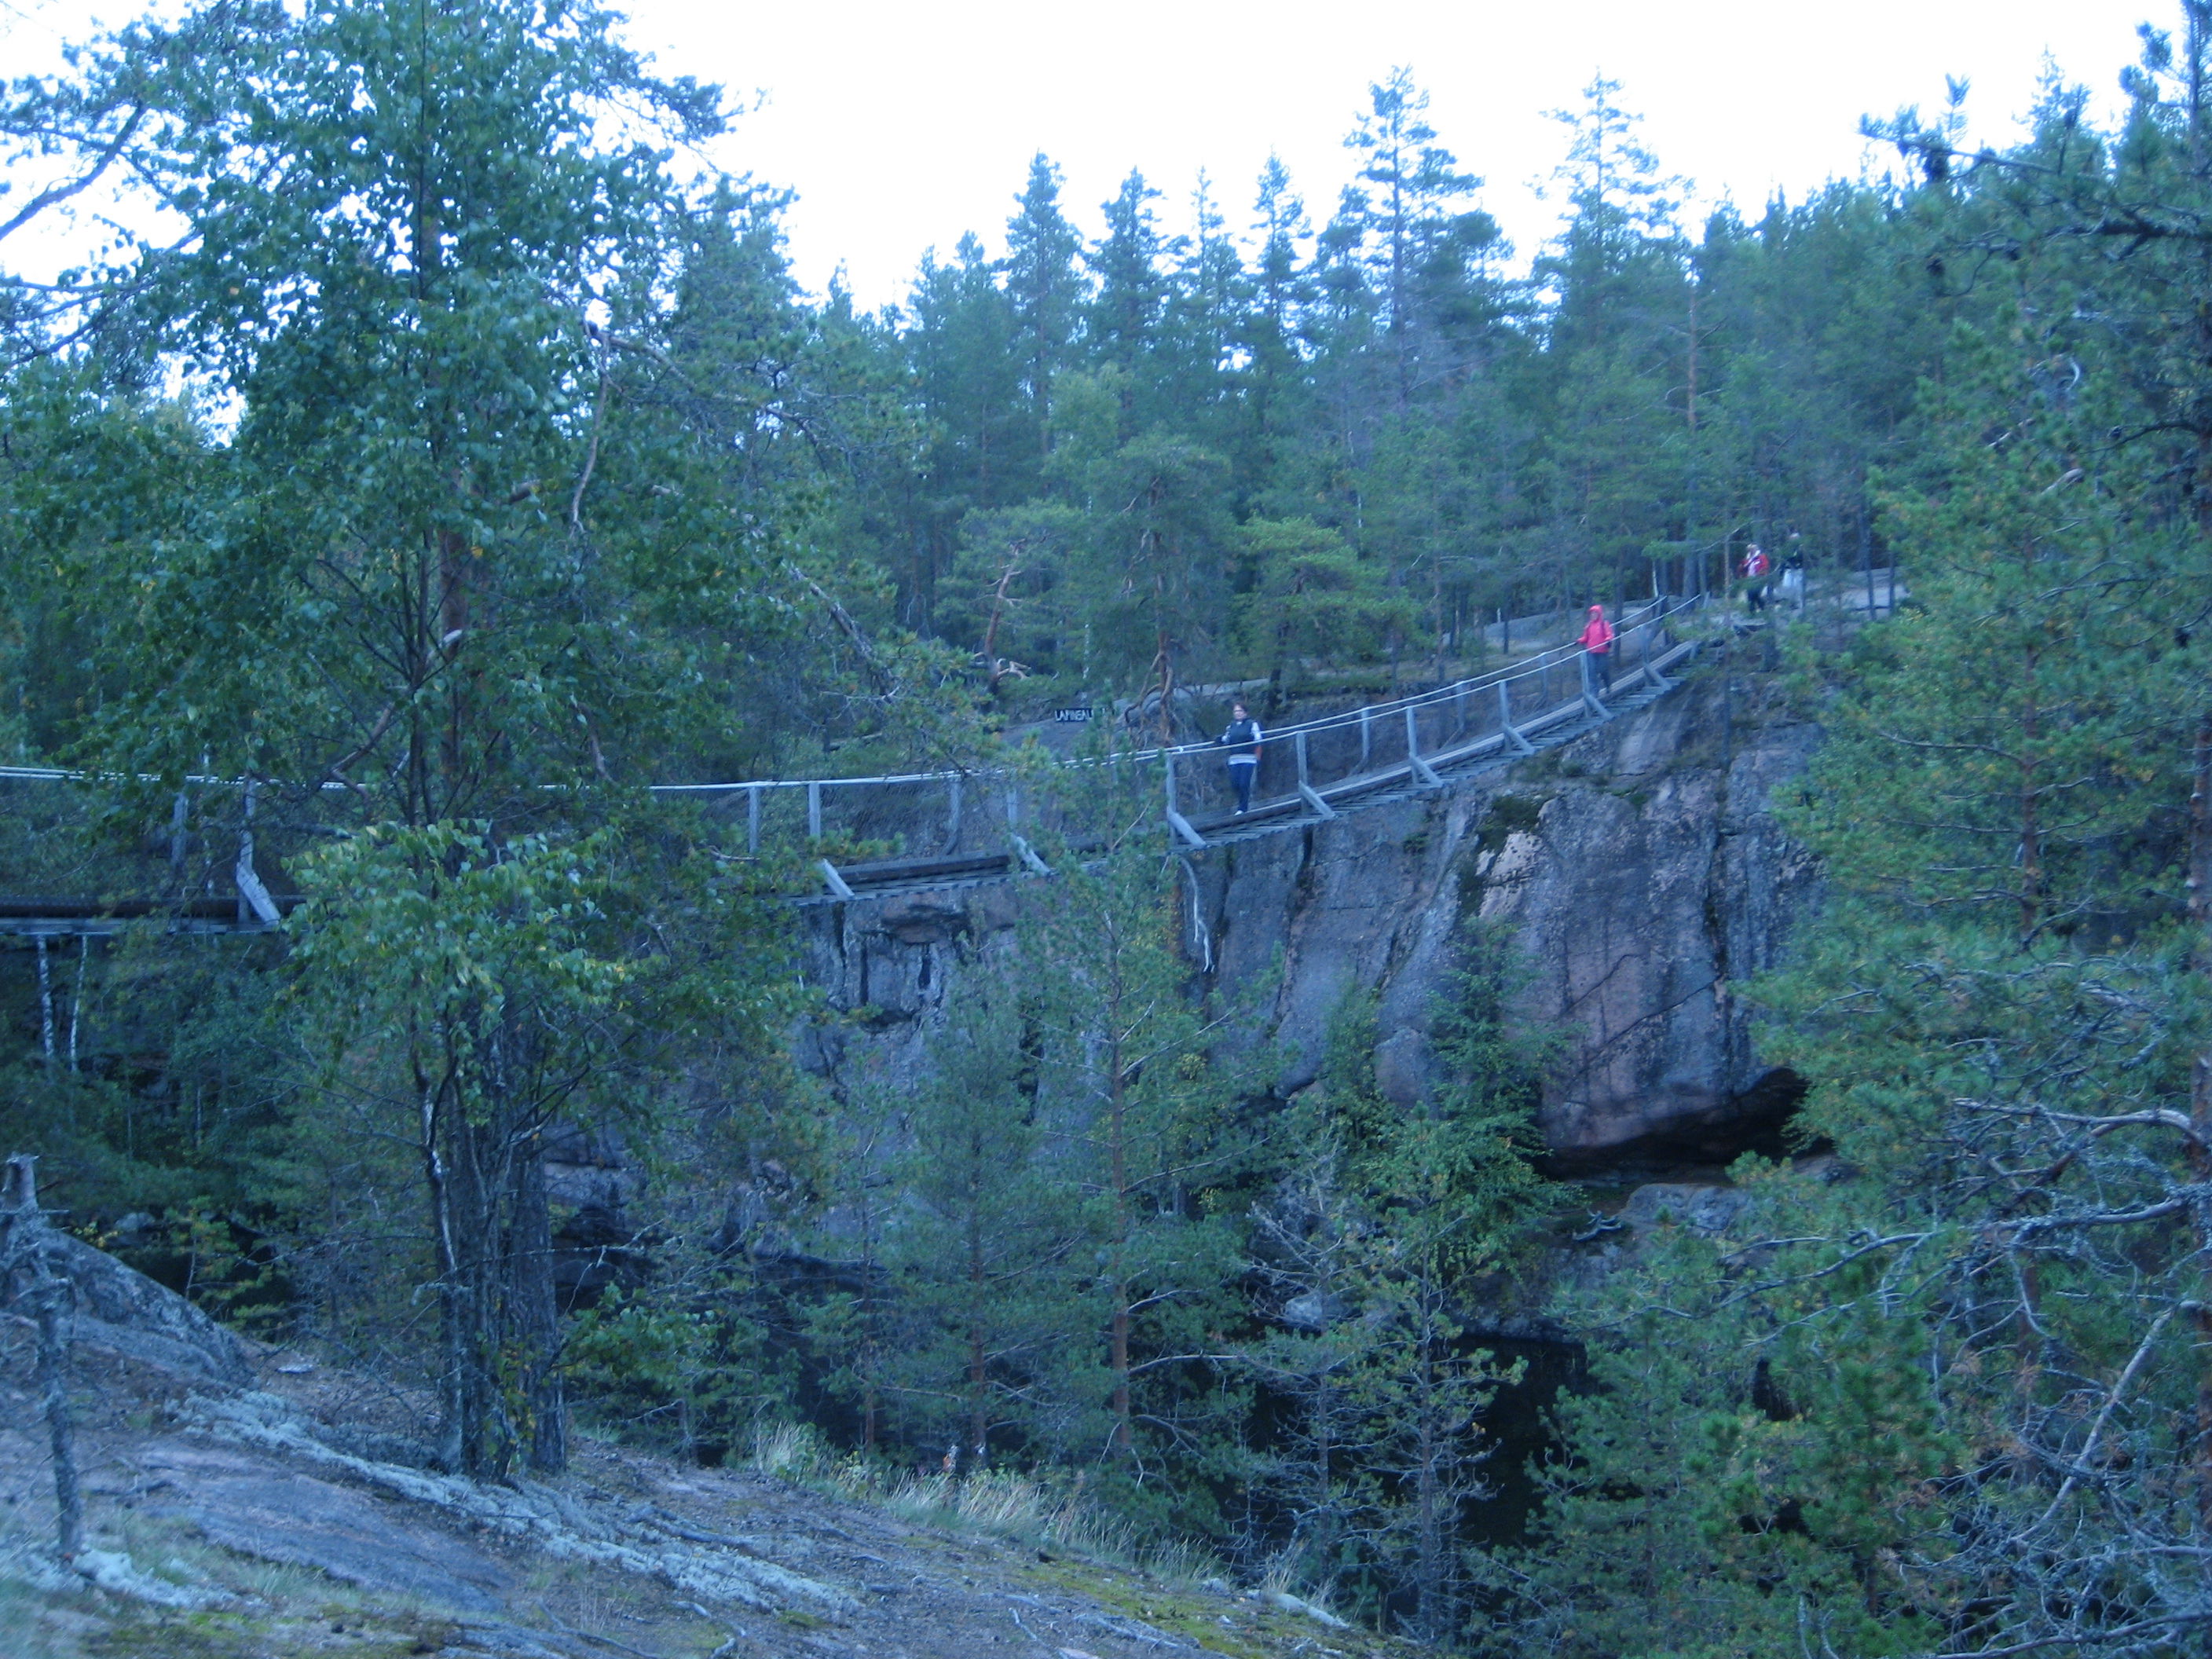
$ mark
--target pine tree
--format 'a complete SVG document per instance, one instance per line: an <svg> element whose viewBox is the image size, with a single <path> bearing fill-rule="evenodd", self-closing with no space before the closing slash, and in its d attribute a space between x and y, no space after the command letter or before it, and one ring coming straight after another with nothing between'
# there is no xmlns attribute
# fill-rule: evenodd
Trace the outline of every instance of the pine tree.
<svg viewBox="0 0 2212 1659"><path fill-rule="evenodd" d="M1070 366L1081 321L1085 289L1076 264L1082 248L1079 236L1059 207L1060 170L1041 153L1033 158L1017 213L1008 222L1005 288L1015 316L1017 360L1020 362L1038 457L1049 456L1053 447L1054 392L1056 377Z"/></svg>
<svg viewBox="0 0 2212 1659"><path fill-rule="evenodd" d="M1400 66L1385 82L1370 86L1370 107L1345 143L1363 157L1357 177L1364 188L1358 198L1373 289L1378 299L1394 374L1395 409L1403 415L1413 400L1425 324L1422 289L1443 236L1468 236L1472 228L1455 221L1450 204L1472 193L1480 181L1459 171L1455 156L1433 142L1438 135L1425 118L1430 97L1414 85L1409 70Z"/></svg>
<svg viewBox="0 0 2212 1659"><path fill-rule="evenodd" d="M908 1117L908 1144L899 1172L920 1212L901 1229L895 1249L914 1313L929 1322L930 1340L908 1352L900 1368L912 1418L935 1425L951 1417L950 1440L969 1469L988 1466L994 1443L1024 1449L1048 1443L1055 1405L1048 1383L1063 1364L1063 1349L1082 1310L1073 1293L1081 1231L1078 1196L1056 1159L1040 1109L1037 1035L1011 975L992 976L988 968L932 1049L933 1072Z"/></svg>
<svg viewBox="0 0 2212 1659"><path fill-rule="evenodd" d="M1229 1357L1214 1338L1235 1245L1230 1231L1203 1195L1233 1176L1240 1148L1224 1114L1235 1081L1212 1053L1221 1016L1199 1001L1181 945L1177 894L1160 877L1158 854L1132 841L1087 866L1069 852L1060 855L1063 880L1023 950L1040 965L1041 1096L1078 1157L1085 1200L1081 1261L1097 1348L1089 1361L1096 1391L1071 1430L1094 1436L1090 1447L1126 1500L1137 1503L1158 1458L1194 1449L1196 1427L1223 1409L1216 1365ZM1200 1497L1186 1486L1183 1502Z"/></svg>
<svg viewBox="0 0 2212 1659"><path fill-rule="evenodd" d="M1169 283L1163 264L1173 251L1158 229L1151 205L1160 198L1137 171L1130 173L1115 198L1104 204L1106 236L1086 257L1093 281L1084 335L1091 362L1120 372L1125 398L1151 385L1165 373L1167 362L1161 331L1169 301Z"/></svg>
<svg viewBox="0 0 2212 1659"><path fill-rule="evenodd" d="M1312 295L1303 269L1302 241L1310 234L1302 202L1291 192L1291 180L1279 157L1271 155L1260 177L1254 207L1259 217L1252 228L1261 238L1252 276L1252 303L1244 325L1243 343L1249 356L1248 413L1255 482L1249 492L1279 489L1285 438L1297 428L1304 378L1299 341L1300 318Z"/></svg>

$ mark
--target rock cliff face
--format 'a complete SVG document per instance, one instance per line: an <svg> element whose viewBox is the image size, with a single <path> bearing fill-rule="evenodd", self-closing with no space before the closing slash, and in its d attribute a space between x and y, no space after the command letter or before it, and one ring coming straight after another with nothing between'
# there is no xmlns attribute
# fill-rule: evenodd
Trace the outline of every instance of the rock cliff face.
<svg viewBox="0 0 2212 1659"><path fill-rule="evenodd" d="M1606 1164L1644 1156L1724 1157L1771 1131L1796 1098L1796 1080L1761 1060L1733 987L1777 963L1793 923L1816 895L1817 869L1774 825L1769 805L1804 768L1819 733L1766 708L1757 681L1708 672L1647 709L1464 787L1197 856L1190 945L1230 992L1274 981L1255 1022L1237 1041L1267 1047L1280 1094L1312 1081L1332 1011L1356 988L1379 997L1378 1074L1387 1093L1409 1106L1433 1085L1431 1015L1479 915L1526 963L1519 1012L1569 1034L1541 1108L1543 1134L1564 1165ZM1000 948L1022 903L1049 885L1023 884L855 903L811 912L810 972L850 1020L808 1032L801 1055L825 1075L863 1065L896 1075L922 1062L927 1033L973 952Z"/></svg>

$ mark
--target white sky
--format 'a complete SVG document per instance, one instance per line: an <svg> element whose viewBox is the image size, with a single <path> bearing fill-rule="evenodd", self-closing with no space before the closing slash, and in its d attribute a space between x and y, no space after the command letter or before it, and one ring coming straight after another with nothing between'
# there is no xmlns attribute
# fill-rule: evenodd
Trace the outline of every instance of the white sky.
<svg viewBox="0 0 2212 1659"><path fill-rule="evenodd" d="M1667 171L1690 176L1705 203L1730 197L1749 215L1778 190L1798 198L1825 179L1888 164L1856 135L1861 114L1942 106L1947 73L1972 79L1968 112L1977 139L2002 143L2031 102L2048 56L2068 81L2089 85L2103 113L2118 108L2117 74L2136 56L2136 22L2172 23L2162 0L1863 0L1845 6L1772 0L1370 0L1364 5L1285 0L1120 0L1111 6L1037 0L851 0L835 5L630 0L631 40L669 73L687 73L765 100L718 148L718 162L799 191L787 223L798 276L817 293L840 264L864 307L899 301L926 246L948 252L968 229L996 250L1031 155L1042 149L1065 169L1064 205L1086 231L1132 165L1164 192L1163 224L1180 230L1201 167L1236 231L1248 223L1254 179L1270 149L1280 153L1316 222L1325 219L1352 167L1340 140L1366 102L1366 86L1404 64L1433 97L1429 119L1466 168L1486 179L1479 203L1499 218L1525 259L1555 222L1533 189L1559 161L1564 133L1544 112L1572 105L1595 72L1623 82L1619 102L1645 117L1642 137ZM44 66L58 41L135 11L118 0L0 0L0 75Z"/></svg>

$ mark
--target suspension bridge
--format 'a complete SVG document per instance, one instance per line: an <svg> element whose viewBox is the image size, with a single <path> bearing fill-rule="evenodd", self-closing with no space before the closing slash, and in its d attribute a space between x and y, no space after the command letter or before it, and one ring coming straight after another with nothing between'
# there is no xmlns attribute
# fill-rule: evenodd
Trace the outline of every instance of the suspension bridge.
<svg viewBox="0 0 2212 1659"><path fill-rule="evenodd" d="M1620 616L1609 661L1601 665L1577 644L1557 645L1477 676L1267 731L1249 811L1231 812L1224 750L1209 741L1113 751L1054 762L1060 772L1093 769L1156 820L1170 844L1187 856L1306 829L1352 814L1455 788L1492 769L1570 743L1609 720L1646 707L1674 688L1671 677L1700 647L1682 626L1708 599L1656 598ZM945 770L897 775L654 785L655 796L702 798L712 811L743 813L748 855L795 854L810 889L787 893L786 902L804 906L956 889L1054 872L1036 845L1056 823L1058 791L1041 787L1034 771ZM154 922L183 933L258 933L276 927L297 900L270 894L254 872L249 817L234 874L239 894L183 901L0 896L0 933L38 940L100 937ZM0 768L0 781L85 781L84 775L50 769ZM198 779L196 784L237 786L239 780Z"/></svg>

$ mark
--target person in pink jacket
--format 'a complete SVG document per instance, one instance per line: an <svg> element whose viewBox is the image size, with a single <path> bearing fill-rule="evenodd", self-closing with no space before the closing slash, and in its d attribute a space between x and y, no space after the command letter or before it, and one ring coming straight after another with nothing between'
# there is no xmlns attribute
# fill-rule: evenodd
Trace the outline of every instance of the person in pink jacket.
<svg viewBox="0 0 2212 1659"><path fill-rule="evenodd" d="M1741 566L1747 610L1752 612L1762 611L1765 608L1767 578L1771 569L1771 559L1757 543L1751 543L1747 547Z"/></svg>
<svg viewBox="0 0 2212 1659"><path fill-rule="evenodd" d="M1609 692L1611 655L1616 632L1606 619L1602 605L1592 605L1589 609L1587 623L1580 636L1580 642L1589 663L1592 677L1601 694Z"/></svg>

